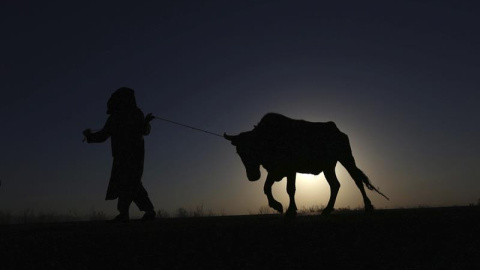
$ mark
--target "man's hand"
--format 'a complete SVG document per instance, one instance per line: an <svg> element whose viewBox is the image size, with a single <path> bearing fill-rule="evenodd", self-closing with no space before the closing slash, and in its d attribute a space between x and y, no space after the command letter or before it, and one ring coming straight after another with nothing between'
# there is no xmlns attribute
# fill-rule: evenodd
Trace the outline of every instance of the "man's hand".
<svg viewBox="0 0 480 270"><path fill-rule="evenodd" d="M90 128L88 128L83 131L83 135L86 137L90 135L92 132Z"/></svg>
<svg viewBox="0 0 480 270"><path fill-rule="evenodd" d="M152 115L152 113L150 113L146 115L145 120L147 122L149 122L153 120L154 118L155 120L155 116Z"/></svg>

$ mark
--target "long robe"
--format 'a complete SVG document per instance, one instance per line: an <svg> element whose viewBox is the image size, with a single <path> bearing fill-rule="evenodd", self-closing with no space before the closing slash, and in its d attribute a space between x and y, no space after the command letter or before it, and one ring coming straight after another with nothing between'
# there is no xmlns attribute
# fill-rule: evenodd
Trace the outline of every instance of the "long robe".
<svg viewBox="0 0 480 270"><path fill-rule="evenodd" d="M144 141L143 136L150 132L150 126L145 120L144 114L140 109L136 107L130 110L113 113L107 120L102 130L91 134L86 137L88 143L98 143L103 142L111 137L111 143L113 162L110 179L105 200L112 200L116 199L120 196L133 197L138 191L142 187L141 180L143 174L144 160Z"/></svg>

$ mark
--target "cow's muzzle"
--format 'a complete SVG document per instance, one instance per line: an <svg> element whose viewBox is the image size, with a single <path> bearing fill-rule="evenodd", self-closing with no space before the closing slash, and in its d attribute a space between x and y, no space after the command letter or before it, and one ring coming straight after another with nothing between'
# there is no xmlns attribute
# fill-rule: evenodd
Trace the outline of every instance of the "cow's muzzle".
<svg viewBox="0 0 480 270"><path fill-rule="evenodd" d="M247 170L247 177L249 181L256 181L260 179L261 175L260 170Z"/></svg>

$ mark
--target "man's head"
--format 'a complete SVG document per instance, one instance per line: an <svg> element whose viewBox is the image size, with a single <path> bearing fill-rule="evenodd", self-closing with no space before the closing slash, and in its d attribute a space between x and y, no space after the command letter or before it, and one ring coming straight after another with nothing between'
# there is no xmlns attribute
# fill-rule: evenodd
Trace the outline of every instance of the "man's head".
<svg viewBox="0 0 480 270"><path fill-rule="evenodd" d="M135 94L134 90L126 87L122 87L117 90L113 93L108 101L107 106L107 114L111 114L115 112L119 112L126 111L133 109L137 107L136 103Z"/></svg>

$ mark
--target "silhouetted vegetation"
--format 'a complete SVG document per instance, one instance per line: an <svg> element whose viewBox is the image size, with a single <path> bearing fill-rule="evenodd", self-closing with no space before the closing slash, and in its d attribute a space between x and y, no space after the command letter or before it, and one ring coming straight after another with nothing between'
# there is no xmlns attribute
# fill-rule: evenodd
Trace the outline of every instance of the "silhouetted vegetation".
<svg viewBox="0 0 480 270"><path fill-rule="evenodd" d="M176 214L175 217L183 218L188 217L197 217L214 216L219 216L211 210L208 210L204 209L204 207L203 203L199 205L198 205L191 209L187 210L186 208L182 207L181 207L176 210ZM169 216L171 215L166 214Z"/></svg>
<svg viewBox="0 0 480 270"><path fill-rule="evenodd" d="M31 209L26 209L19 213L13 215L11 211L0 211L0 224L16 224L21 223L25 224L32 223L50 223L63 222L86 221L100 221L112 218L102 210L96 210L93 206L88 212L83 214L76 210L70 210L65 214L61 214L53 212L49 212L41 211L37 212ZM218 216L225 216L225 213L216 213L208 208L206 210L203 203L192 208L178 207L174 214L172 214L163 208L156 211L157 218L174 218L195 217Z"/></svg>
<svg viewBox="0 0 480 270"><path fill-rule="evenodd" d="M96 220L106 220L107 218L107 216L105 212L103 211L97 211L92 207L90 211L89 218L89 220L93 221Z"/></svg>
<svg viewBox="0 0 480 270"><path fill-rule="evenodd" d="M316 205L308 207L303 206L303 207L299 209L299 213L302 214L318 214L322 212L323 211L325 207L323 205L317 206L319 205Z"/></svg>
<svg viewBox="0 0 480 270"><path fill-rule="evenodd" d="M259 208L257 213L249 213L252 214L264 215L269 214L276 214L276 212L269 207L264 205Z"/></svg>
<svg viewBox="0 0 480 270"><path fill-rule="evenodd" d="M185 208L181 207L177 209L176 213L176 217L181 217L179 218L187 217L189 216L188 212Z"/></svg>
<svg viewBox="0 0 480 270"><path fill-rule="evenodd" d="M158 211L157 209L157 218L169 218L171 217L169 212L163 209L159 209Z"/></svg>
<svg viewBox="0 0 480 270"><path fill-rule="evenodd" d="M37 212L31 209L26 209L19 213L15 214L10 211L0 211L0 224L20 224L43 223L54 223L65 222L88 221L94 221L105 220L108 218L107 214L103 211L97 211L92 207L88 213L83 214L75 210L69 210L66 214L62 214L50 211L39 211Z"/></svg>
<svg viewBox="0 0 480 270"><path fill-rule="evenodd" d="M37 212L31 209L26 209L19 213L13 215L11 211L0 211L0 224L18 224L41 223L76 222L77 221L100 221L112 218L102 210L98 211L93 207L86 213L81 213L74 209L70 210L65 214L41 211ZM179 207L173 214L163 208L156 211L157 217L161 219L174 218L216 217L226 216L225 212L218 213L204 209L204 204L200 204L192 208ZM301 215L320 215L325 208L325 205L315 205L307 207L305 206L299 208L298 213ZM278 215L278 213L268 206L263 204L257 211L248 211L248 215ZM334 213L351 213L362 212L365 210L362 207L352 208L348 206L335 209ZM417 205L416 207L404 208L400 208L397 210L422 209L434 209L435 207L423 205ZM469 204L470 207L476 207L480 208L480 199L478 204ZM378 210L389 211L386 209L376 209Z"/></svg>
<svg viewBox="0 0 480 270"><path fill-rule="evenodd" d="M10 211L0 211L0 224L8 224L12 223L13 217Z"/></svg>

